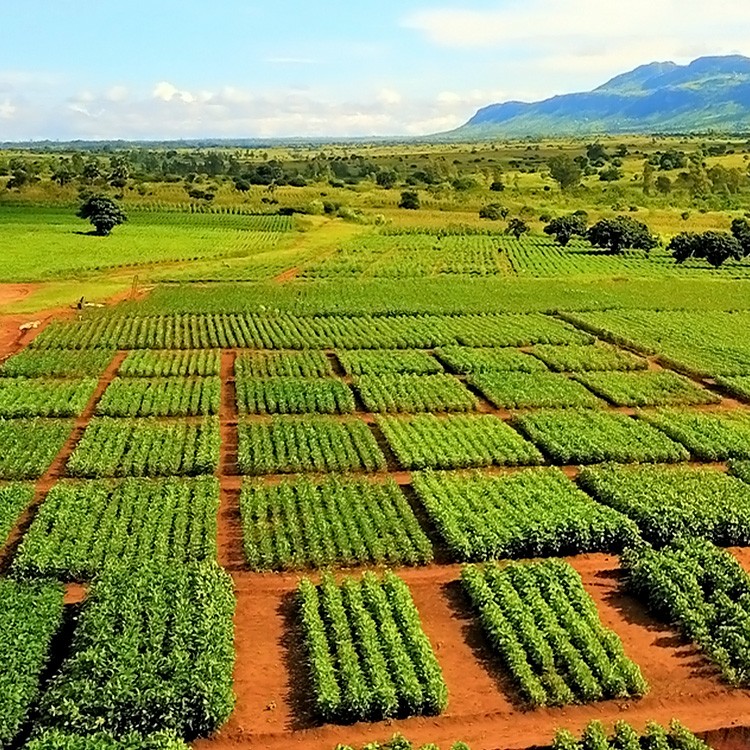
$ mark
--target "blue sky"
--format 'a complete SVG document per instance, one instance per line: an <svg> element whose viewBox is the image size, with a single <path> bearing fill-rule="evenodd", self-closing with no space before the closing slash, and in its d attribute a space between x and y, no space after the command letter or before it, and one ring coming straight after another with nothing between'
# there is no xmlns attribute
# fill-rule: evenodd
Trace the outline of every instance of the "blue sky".
<svg viewBox="0 0 750 750"><path fill-rule="evenodd" d="M158 138L211 136L368 135L420 134L449 129L463 123L479 106L510 98L531 99L594 87L617 73L656 59L684 62L704 54L750 53L750 8L736 0L712 0L711 6L693 0L473 0L434 3L403 0L324 2L213 0L28 0L8 2L0 15L0 140L43 138Z"/></svg>

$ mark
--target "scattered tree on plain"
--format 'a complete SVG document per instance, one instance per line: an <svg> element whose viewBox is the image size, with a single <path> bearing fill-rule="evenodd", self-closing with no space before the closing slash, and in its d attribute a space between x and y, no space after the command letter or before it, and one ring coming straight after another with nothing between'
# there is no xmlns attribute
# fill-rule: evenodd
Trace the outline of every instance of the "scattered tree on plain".
<svg viewBox="0 0 750 750"><path fill-rule="evenodd" d="M591 227L586 234L587 238L592 245L606 250L612 254L618 254L627 249L641 249L648 252L659 244L658 240L644 223L625 216L619 216L613 219L602 219Z"/></svg>
<svg viewBox="0 0 750 750"><path fill-rule="evenodd" d="M574 236L585 237L586 235L588 226L586 217L581 214L576 213L554 219L545 226L543 231L547 234L554 237L561 246L567 246Z"/></svg>
<svg viewBox="0 0 750 750"><path fill-rule="evenodd" d="M583 172L579 164L574 161L571 157L564 155L560 155L552 158L549 162L550 175L560 186L561 190L567 190L579 186L582 178Z"/></svg>
<svg viewBox="0 0 750 750"><path fill-rule="evenodd" d="M82 204L77 213L77 216L82 219L87 219L95 228L97 236L105 236L109 235L114 227L127 221L127 217L123 211L116 202L107 196L96 195L90 197Z"/></svg>
<svg viewBox="0 0 750 750"><path fill-rule="evenodd" d="M517 218L512 218L508 223L505 233L511 235L518 239L524 234L528 233L531 230L524 220Z"/></svg>
<svg viewBox="0 0 750 750"><path fill-rule="evenodd" d="M741 242L732 234L723 232L709 231L702 233L683 232L677 235L670 241L668 248L676 262L680 264L691 258L704 259L711 265L717 268L730 259L739 260L745 255Z"/></svg>
<svg viewBox="0 0 750 750"><path fill-rule="evenodd" d="M399 207L404 209L417 210L422 206L417 191L403 191L401 194L401 198L399 203Z"/></svg>

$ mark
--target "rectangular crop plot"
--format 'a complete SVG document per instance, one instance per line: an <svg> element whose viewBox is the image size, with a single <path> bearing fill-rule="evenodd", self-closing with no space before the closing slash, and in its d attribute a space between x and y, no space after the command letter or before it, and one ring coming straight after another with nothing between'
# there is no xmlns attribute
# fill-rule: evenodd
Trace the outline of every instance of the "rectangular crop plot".
<svg viewBox="0 0 750 750"><path fill-rule="evenodd" d="M721 461L733 458L741 458L750 459L750 413L733 410L726 410L711 412L682 409L663 409L654 413L643 412L639 416L685 446L696 458L709 461Z"/></svg>
<svg viewBox="0 0 750 750"><path fill-rule="evenodd" d="M450 371L460 374L469 374L483 372L501 371L506 372L513 371L530 373L547 371L547 367L539 360L521 351L510 348L475 348L454 346L441 348L436 351L438 357Z"/></svg>
<svg viewBox="0 0 750 750"><path fill-rule="evenodd" d="M481 391L486 398L498 408L515 409L546 407L586 407L595 408L603 405L602 401L579 383L561 374L544 372L540 373L496 372L481 372L470 376L469 382Z"/></svg>
<svg viewBox="0 0 750 750"><path fill-rule="evenodd" d="M0 418L31 417L37 416L52 417L70 417L77 416L83 411L97 386L97 380L93 378L78 380L66 380L11 378L0 379Z"/></svg>
<svg viewBox="0 0 750 750"><path fill-rule="evenodd" d="M458 316L443 319L450 322L450 327L458 344L471 347L513 346L518 347L542 343L551 344L586 344L593 341L593 337L574 328L567 323L538 313L524 314Z"/></svg>
<svg viewBox="0 0 750 750"><path fill-rule="evenodd" d="M557 464L598 463L610 461L629 462L676 462L689 460L690 456L686 449L652 426L623 414L587 409L572 409L566 410L551 409L532 412L515 417L513 424Z"/></svg>
<svg viewBox="0 0 750 750"><path fill-rule="evenodd" d="M492 415L462 415L439 417L429 414L410 417L380 417L378 423L400 464L410 470L431 468L438 469L451 469L500 465L531 465L543 463L544 459L538 449L498 418Z"/></svg>
<svg viewBox="0 0 750 750"><path fill-rule="evenodd" d="M62 448L71 432L73 425L71 421L36 419L0 420L0 479L37 479L44 474Z"/></svg>
<svg viewBox="0 0 750 750"><path fill-rule="evenodd" d="M612 372L578 375L577 379L601 397L618 406L663 406L719 403L721 399L715 394L698 386L686 377L667 371L659 372Z"/></svg>
<svg viewBox="0 0 750 750"><path fill-rule="evenodd" d="M208 417L198 424L179 422L164 423L151 419L127 420L104 417L92 420L68 462L67 473L74 477L147 477L212 474L219 464L220 436L218 419Z"/></svg>
<svg viewBox="0 0 750 750"><path fill-rule="evenodd" d="M328 574L317 588L309 579L302 579L298 589L299 604L317 712L324 721L344 723L366 720L375 721L398 716L437 715L447 707L448 695L440 667L428 638L422 628L419 615L406 584L390 571L381 579L367 572L360 579L347 578L340 585Z"/></svg>
<svg viewBox="0 0 750 750"><path fill-rule="evenodd" d="M355 379L355 386L367 409L372 412L431 412L470 411L476 408L478 400L461 382L446 374L425 375L405 374L386 374L382 375L362 375Z"/></svg>
<svg viewBox="0 0 750 750"><path fill-rule="evenodd" d="M677 540L657 552L647 545L630 552L624 560L629 588L659 617L677 626L686 637L697 644L721 671L724 678L734 686L749 687L750 681L750 577L733 556L703 539L687 538Z"/></svg>
<svg viewBox="0 0 750 750"><path fill-rule="evenodd" d="M22 729L32 708L39 698L42 674L50 658L52 641L63 621L63 588L58 584L17 582L9 579L0 579L0 610L2 614L2 634L0 642L3 657L0 663L0 747L7 748L17 746L13 741Z"/></svg>
<svg viewBox="0 0 750 750"><path fill-rule="evenodd" d="M534 706L552 706L640 696L647 692L648 686L637 665L626 656L620 638L602 625L594 602L584 589L580 576L568 563L558 560L540 562L480 566L466 565L462 571L462 585L473 604L493 650L499 656L525 701Z"/></svg>
<svg viewBox="0 0 750 750"><path fill-rule="evenodd" d="M580 476L581 484L600 501L633 519L639 527L644 538L655 545L663 545L682 535L704 537L724 546L745 546L750 544L750 487L739 479L709 468L684 467L620 466L613 465L585 469Z"/></svg>
<svg viewBox="0 0 750 750"><path fill-rule="evenodd" d="M245 484L240 500L245 555L250 567L256 570L273 570L321 567L335 563L350 565L361 563L422 564L432 560L432 548L399 487L391 480L382 485L363 480L332 478L319 482L300 477L278 485L268 485L255 482Z"/></svg>
<svg viewBox="0 0 750 750"><path fill-rule="evenodd" d="M394 373L435 374L443 371L441 364L427 352L407 349L403 350L337 350L336 355L347 375L361 375L365 374L376 375Z"/></svg>
<svg viewBox="0 0 750 750"><path fill-rule="evenodd" d="M137 567L149 561L184 563L190 560L214 559L216 554L216 516L218 509L218 481L211 476L192 479L173 479L165 480L129 479L117 482L102 480L83 482L63 481L54 486L45 499L21 544L13 566L14 571L22 575L37 575L79 580L88 578L115 561L121 566Z"/></svg>
<svg viewBox="0 0 750 750"><path fill-rule="evenodd" d="M648 368L648 363L645 359L607 344L597 344L588 346L574 345L559 346L543 345L538 345L532 348L531 353L542 361L556 372L618 371L644 370Z"/></svg>
<svg viewBox="0 0 750 750"><path fill-rule="evenodd" d="M384 469L386 464L385 458L368 426L359 419L341 421L325 417L277 417L267 422L246 422L239 425L238 461L241 474L270 474L284 472L313 472L363 470L373 471Z"/></svg>
<svg viewBox="0 0 750 750"><path fill-rule="evenodd" d="M219 377L193 378L181 378L155 379L147 378L116 378L107 388L96 408L97 415L118 417L175 416L190 416L218 414L220 403L220 391L221 385Z"/></svg>
<svg viewBox="0 0 750 750"><path fill-rule="evenodd" d="M218 376L220 372L220 350L175 351L139 350L130 352L126 357L120 367L118 373L119 377L157 377Z"/></svg>
<svg viewBox="0 0 750 750"><path fill-rule="evenodd" d="M618 551L638 535L635 525L619 513L597 503L580 490L557 469L547 468L528 470L502 476L489 476L478 471L470 473L448 472L423 472L414 475L414 488L455 558L464 561L488 560L506 557L529 557L573 554L602 551Z"/></svg>
<svg viewBox="0 0 750 750"><path fill-rule="evenodd" d="M717 383L723 387L733 397L746 401L750 401L750 376L733 376L717 378Z"/></svg>
<svg viewBox="0 0 750 750"><path fill-rule="evenodd" d="M113 357L114 351L100 350L72 351L58 350L39 351L31 349L26 349L11 357L0 366L0 376L7 377L27 377L31 378L46 377L74 377L99 376L106 368Z"/></svg>
<svg viewBox="0 0 750 750"><path fill-rule="evenodd" d="M4 544L22 512L29 506L34 496L34 487L30 484L14 483L0 486L0 549Z"/></svg>
<svg viewBox="0 0 750 750"><path fill-rule="evenodd" d="M317 351L287 352L257 352L240 354L235 361L235 373L237 378L298 377L299 378L318 377L329 377L334 374L330 361L324 352Z"/></svg>
<svg viewBox="0 0 750 750"><path fill-rule="evenodd" d="M145 561L136 574L118 565L107 569L97 578L82 608L69 654L51 682L39 706L39 725L50 730L63 730L80 737L104 731L119 737L138 730L152 733L167 731L190 738L213 734L229 716L236 700L231 685L235 657L233 620L235 601L231 577L212 561L174 565ZM130 746L145 747L140 741Z"/></svg>
<svg viewBox="0 0 750 750"><path fill-rule="evenodd" d="M340 380L332 378L313 378L279 377L252 379L243 377L236 380L237 405L240 414L293 414L312 413L337 414L353 413L355 409L354 397L349 387Z"/></svg>

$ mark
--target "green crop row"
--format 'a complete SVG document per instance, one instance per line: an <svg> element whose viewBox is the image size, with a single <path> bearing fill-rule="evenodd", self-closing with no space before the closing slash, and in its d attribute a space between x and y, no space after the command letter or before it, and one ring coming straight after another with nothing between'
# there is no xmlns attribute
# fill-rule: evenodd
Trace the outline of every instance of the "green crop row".
<svg viewBox="0 0 750 750"><path fill-rule="evenodd" d="M576 554L585 552L618 551L637 537L637 527L623 515L596 502L580 490L557 469L545 468L528 470L501 476L489 476L478 471L469 473L451 472L421 472L414 475L413 483L418 496L455 558L466 561Z"/></svg>
<svg viewBox="0 0 750 750"><path fill-rule="evenodd" d="M470 376L469 382L481 391L484 396L498 408L517 409L548 407L580 407L595 408L603 405L599 399L579 383L562 374L545 372L535 373L491 371L483 371Z"/></svg>
<svg viewBox="0 0 750 750"><path fill-rule="evenodd" d="M750 376L725 376L717 378L717 383L723 387L731 396L746 401L750 401Z"/></svg>
<svg viewBox="0 0 750 750"><path fill-rule="evenodd" d="M438 349L436 353L439 359L453 372L461 374L468 374L497 371L508 372L514 371L532 373L543 372L547 370L546 366L539 360L521 351L510 348L475 348L452 346Z"/></svg>
<svg viewBox="0 0 750 750"><path fill-rule="evenodd" d="M221 382L218 377L193 378L181 378L155 379L149 378L115 378L107 388L96 408L97 415L117 417L176 416L218 415L220 403Z"/></svg>
<svg viewBox="0 0 750 750"><path fill-rule="evenodd" d="M0 486L0 549L4 545L22 512L30 505L34 496L34 490L33 485L24 483L14 483Z"/></svg>
<svg viewBox="0 0 750 750"><path fill-rule="evenodd" d="M549 345L538 345L531 348L531 353L545 363L552 370L558 372L619 371L643 370L648 368L648 363L645 359L607 344L592 345L565 345L561 346Z"/></svg>
<svg viewBox="0 0 750 750"><path fill-rule="evenodd" d="M269 422L241 422L238 429L239 435L238 460L240 472L244 474L262 474L313 471L344 471L362 469L373 471L385 469L385 458L368 426L360 420L337 421L324 417L297 418L293 417L277 417Z"/></svg>
<svg viewBox="0 0 750 750"><path fill-rule="evenodd" d="M442 372L443 368L438 361L427 352L416 350L366 350L338 350L336 355L347 375L379 375L393 373L433 374Z"/></svg>
<svg viewBox="0 0 750 750"><path fill-rule="evenodd" d="M86 735L71 734L58 729L44 730L37 734L24 746L24 750L190 750L189 746L172 732L157 732L146 736L139 733L129 733L120 737L116 737L108 732L98 732Z"/></svg>
<svg viewBox="0 0 750 750"><path fill-rule="evenodd" d="M159 377L218 376L220 372L220 350L174 351L139 350L129 352L119 368L118 375L122 377Z"/></svg>
<svg viewBox="0 0 750 750"><path fill-rule="evenodd" d="M74 477L147 477L212 474L219 464L220 436L218 419L206 417L200 424L164 423L152 419L126 420L103 417L92 420L68 462L67 473Z"/></svg>
<svg viewBox="0 0 750 750"><path fill-rule="evenodd" d="M32 417L36 416L53 417L67 417L78 416L84 409L96 389L97 380L93 378L78 380L59 380L43 379L8 378L0 380L0 418Z"/></svg>
<svg viewBox="0 0 750 750"><path fill-rule="evenodd" d="M576 463L597 463L609 461L630 462L675 462L688 460L690 456L684 447L675 442L651 425L622 414L590 409L570 409L562 410L551 409L531 412L516 416L512 423L556 463L565 465Z"/></svg>
<svg viewBox="0 0 750 750"><path fill-rule="evenodd" d="M306 413L343 414L355 412L355 404L353 394L347 385L339 380L331 378L308 378L282 377L255 379L254 378L237 378L236 387L237 406L240 414L301 414Z"/></svg>
<svg viewBox="0 0 750 750"><path fill-rule="evenodd" d="M609 735L600 721L594 721L588 724L579 741L569 730L559 730L552 745L552 750L712 750L709 746L676 720L672 721L668 728L651 721L647 724L645 733L641 734L629 724L621 720L615 723L613 735Z"/></svg>
<svg viewBox="0 0 750 750"><path fill-rule="evenodd" d="M579 481L602 502L633 519L637 523L644 538L656 545L663 545L680 536L701 536L725 546L750 544L750 487L739 479L713 469L699 467L627 466L610 465L584 469Z"/></svg>
<svg viewBox="0 0 750 750"><path fill-rule="evenodd" d="M406 584L391 572L386 572L382 580L367 572L359 581L349 577L339 586L330 575L325 575L317 588L307 578L301 581L298 592L302 624L307 648L317 711L324 721L346 722L423 714L440 714L447 705L447 688L431 645L421 626L419 615Z"/></svg>
<svg viewBox="0 0 750 750"><path fill-rule="evenodd" d="M578 380L601 397L618 406L654 406L687 405L720 403L720 396L700 387L685 377L669 371L660 372L602 372L577 375Z"/></svg>
<svg viewBox="0 0 750 750"><path fill-rule="evenodd" d="M232 673L234 664L233 619L235 604L232 579L212 562L171 565L145 560L135 575L129 567L112 566L97 577L86 600L73 636L72 651L50 683L39 705L38 729L85 736L105 732L119 739L134 733L146 736L167 730L188 738L213 734L227 718L233 707Z"/></svg>
<svg viewBox="0 0 750 750"><path fill-rule="evenodd" d="M400 464L407 469L452 469L498 465L530 465L543 463L543 458L537 449L501 420L493 415L462 415L439 417L429 414L410 417L380 417L378 423Z"/></svg>
<svg viewBox="0 0 750 750"><path fill-rule="evenodd" d="M2 626L0 630L0 648L3 653L0 662L0 748L14 747L13 741L21 730L39 696L42 673L51 655L52 640L63 622L63 586L50 583L21 583L8 579L0 579L0 610L2 614Z"/></svg>
<svg viewBox="0 0 750 750"><path fill-rule="evenodd" d="M427 412L470 411L476 408L478 400L461 382L447 374L420 375L405 373L392 373L380 375L363 375L356 378L354 384L367 410L374 412Z"/></svg>
<svg viewBox="0 0 750 750"><path fill-rule="evenodd" d="M435 316L431 315L297 317L289 315L270 316L251 314L179 315L139 317L135 316L99 316L76 322L52 322L30 345L36 349L79 349L98 348L121 349L201 349L220 348L279 349L375 348L379 349L428 348L453 345L479 346L526 346L539 343L557 344L588 343L592 338L566 323L537 313L528 314Z"/></svg>
<svg viewBox="0 0 750 750"><path fill-rule="evenodd" d="M646 694L648 686L637 665L626 656L620 638L601 624L594 602L584 590L580 576L569 564L558 559L535 563L511 563L501 568L493 564L484 567L464 566L461 577L463 586L477 611L485 633L507 669L525 701L534 706L560 705L614 698L626 698Z"/></svg>
<svg viewBox="0 0 750 750"><path fill-rule="evenodd" d="M327 377L333 375L333 370L330 362L324 352L307 350L299 352L257 352L238 355L235 364L235 373L237 378L296 377L306 378L311 377Z"/></svg>
<svg viewBox="0 0 750 750"><path fill-rule="evenodd" d="M240 498L245 554L249 565L256 570L322 567L337 562L347 565L363 563L421 564L432 560L432 548L401 491L391 479L383 485L347 478L331 477L317 483L302 477L274 486L255 482L245 484Z"/></svg>
<svg viewBox="0 0 750 750"><path fill-rule="evenodd" d="M62 448L73 427L70 421L34 419L0 420L0 478L12 480L17 479L37 479L43 475Z"/></svg>
<svg viewBox="0 0 750 750"><path fill-rule="evenodd" d="M130 479L117 482L102 480L83 482L63 481L54 486L43 502L29 530L24 537L13 564L13 571L22 576L39 575L61 577L70 580L84 580L112 564L138 568L150 561L157 563L185 563L191 560L211 560L216 556L216 516L218 509L218 481L211 476L191 479L146 480Z"/></svg>
<svg viewBox="0 0 750 750"><path fill-rule="evenodd" d="M685 636L699 645L702 650L720 669L725 679L733 685L747 687L750 681L750 577L729 553L716 547L707 540L689 538L677 540L658 552L646 546L628 552L623 561L627 574L629 588L657 615L678 626Z"/></svg>
<svg viewBox="0 0 750 750"><path fill-rule="evenodd" d="M31 349L25 349L11 357L0 366L0 377L27 377L31 378L46 377L75 377L98 376L105 370L113 356L113 352L105 350L94 350L78 351L56 350L39 351Z"/></svg>

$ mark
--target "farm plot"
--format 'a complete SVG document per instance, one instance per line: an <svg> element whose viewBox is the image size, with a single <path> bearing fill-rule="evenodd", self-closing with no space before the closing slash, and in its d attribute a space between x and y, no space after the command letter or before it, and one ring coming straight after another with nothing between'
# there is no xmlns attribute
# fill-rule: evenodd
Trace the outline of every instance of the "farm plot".
<svg viewBox="0 0 750 750"><path fill-rule="evenodd" d="M0 486L0 549L4 545L19 516L30 504L34 496L34 489L32 484L14 483Z"/></svg>
<svg viewBox="0 0 750 750"><path fill-rule="evenodd" d="M74 377L99 376L104 371L114 355L114 351L102 350L72 351L60 350L37 351L29 349L24 349L0 365L0 377L25 377L29 378L52 377Z"/></svg>
<svg viewBox="0 0 750 750"><path fill-rule="evenodd" d="M478 388L487 399L498 408L519 409L547 407L583 407L594 408L603 406L602 401L580 384L564 375L553 373L533 373L488 371L474 374L469 377L469 383Z"/></svg>
<svg viewBox="0 0 750 750"><path fill-rule="evenodd" d="M656 615L677 626L687 638L696 643L721 671L724 678L732 685L747 687L750 683L750 577L731 555L704 539L686 538L676 540L668 546L658 551L646 546L630 551L623 559L629 587Z"/></svg>
<svg viewBox="0 0 750 750"><path fill-rule="evenodd" d="M297 377L302 378L334 376L331 363L323 352L315 351L304 351L300 352L257 352L239 355L235 362L235 373L237 378Z"/></svg>
<svg viewBox="0 0 750 750"><path fill-rule="evenodd" d="M356 378L354 384L367 409L372 412L432 412L471 411L477 407L478 399L457 380L451 376L446 374L420 375L405 373L393 373L380 375L363 375Z"/></svg>
<svg viewBox="0 0 750 750"><path fill-rule="evenodd" d="M321 567L335 563L353 565L359 563L420 564L432 561L432 546L419 525L409 505L398 486L391 480L383 484L374 484L364 480L332 477L316 483L303 476L273 487L255 482L245 484L240 499L245 555L250 567L256 570L298 569L308 567Z"/></svg>
<svg viewBox="0 0 750 750"><path fill-rule="evenodd" d="M192 479L147 480L129 479L118 482L99 480L84 482L63 481L54 486L43 502L29 530L24 537L13 564L13 571L22 576L48 576L74 580L87 579L114 562L123 567L139 567L150 561L161 563L185 563L191 560L211 560L216 556L216 516L218 508L218 481L211 476Z"/></svg>
<svg viewBox="0 0 750 750"><path fill-rule="evenodd" d="M221 383L219 377L189 378L115 378L107 388L96 408L96 414L104 416L119 417L179 416L213 415L218 413L220 402L220 393Z"/></svg>
<svg viewBox="0 0 750 750"><path fill-rule="evenodd" d="M14 480L19 479L36 479L42 476L62 448L73 427L72 422L60 420L46 420L36 418L26 419L0 420L0 479Z"/></svg>
<svg viewBox="0 0 750 750"><path fill-rule="evenodd" d="M39 704L39 730L58 730L84 736L106 731L119 739L136 732L147 734L170 730L183 737L207 736L217 730L229 716L234 704L232 674L234 661L233 618L235 603L231 578L213 562L167 565L145 561L137 575L120 565L107 569L97 578L83 608L72 642L71 655L65 660Z"/></svg>
<svg viewBox="0 0 750 750"><path fill-rule="evenodd" d="M597 344L592 346L571 345L563 346L537 345L530 350L532 354L556 372L620 371L644 370L648 368L648 363L645 359L607 344Z"/></svg>
<svg viewBox="0 0 750 750"><path fill-rule="evenodd" d="M550 409L526 413L515 418L513 424L554 462L563 465L578 463L599 463L608 461L631 462L676 462L689 460L690 456L686 449L649 424L622 414L588 409Z"/></svg>
<svg viewBox="0 0 750 750"><path fill-rule="evenodd" d="M444 372L441 364L433 357L429 353L417 350L337 350L336 355L347 375L379 375L393 373L433 374Z"/></svg>
<svg viewBox="0 0 750 750"><path fill-rule="evenodd" d="M437 356L453 373L468 374L490 371L514 371L532 373L543 372L548 369L541 361L523 352L510 348L476 348L454 346L441 348L436 351Z"/></svg>
<svg viewBox="0 0 750 750"><path fill-rule="evenodd" d="M338 586L331 575L325 575L317 588L309 579L302 579L298 589L301 617L307 650L317 712L323 721L345 723L364 720L378 720L390 717L442 713L448 702L447 688L431 645L421 626L419 615L406 584L391 572L386 572L381 580L371 573L366 573L358 580L349 577Z"/></svg>
<svg viewBox="0 0 750 750"><path fill-rule="evenodd" d="M68 462L67 473L73 477L101 478L106 477L149 477L212 474L219 465L220 435L218 419L206 418L199 424L157 422L153 419L127 420L103 417L92 420Z"/></svg>
<svg viewBox="0 0 750 750"><path fill-rule="evenodd" d="M564 322L538 313L522 314L458 316L448 319L457 344L470 347L501 347L506 346L521 347L536 344L588 344L594 340L591 336L576 329Z"/></svg>
<svg viewBox="0 0 750 750"><path fill-rule="evenodd" d="M374 471L386 468L385 458L368 426L360 420L335 421L329 418L317 418L277 417L268 422L241 422L238 428L239 436L238 460L240 473L249 475L311 471L315 472L363 470Z"/></svg>
<svg viewBox="0 0 750 750"><path fill-rule="evenodd" d="M69 417L78 416L84 409L93 394L98 382L95 378L77 380L66 380L11 378L0 379L0 418L33 417L37 416L50 417Z"/></svg>
<svg viewBox="0 0 750 750"><path fill-rule="evenodd" d="M744 401L750 401L750 376L729 376L717 378L717 383L721 386L731 395Z"/></svg>
<svg viewBox="0 0 750 750"><path fill-rule="evenodd" d="M313 378L279 377L257 379L242 377L238 377L236 384L237 406L240 414L299 414L310 413L339 414L354 413L355 407L354 397L348 386L340 380L331 378Z"/></svg>
<svg viewBox="0 0 750 750"><path fill-rule="evenodd" d="M644 733L640 734L634 727L622 720L614 723L614 733L609 735L600 721L592 721L585 729L580 740L567 730L559 730L552 745L552 750L640 750L640 748L651 748L663 750L712 750L709 746L676 720L671 720L669 728L653 722L649 722Z"/></svg>
<svg viewBox="0 0 750 750"><path fill-rule="evenodd" d="M683 467L611 466L584 469L580 477L580 483L600 501L633 519L639 527L644 538L656 545L663 545L680 536L701 536L725 546L750 544L750 486L738 479L708 468Z"/></svg>
<svg viewBox="0 0 750 750"><path fill-rule="evenodd" d="M673 439L681 443L698 459L709 461L721 461L733 458L743 458L750 459L750 413L738 411L707 412L684 409L662 409L655 412L642 412L639 417L663 431Z"/></svg>
<svg viewBox="0 0 750 750"><path fill-rule="evenodd" d="M491 563L483 567L468 565L462 570L462 584L478 613L480 621L493 649L501 659L525 701L534 706L562 705L573 703L587 703L603 699L637 697L647 693L648 686L637 665L626 656L620 638L601 624L594 602L585 591L580 577L568 563L557 560L534 563L510 563L501 568Z"/></svg>
<svg viewBox="0 0 750 750"><path fill-rule="evenodd" d="M378 423L400 464L407 469L452 469L500 465L530 465L543 463L543 458L537 449L501 420L493 415L462 415L441 417L425 414L407 418L393 417L378 418Z"/></svg>
<svg viewBox="0 0 750 750"><path fill-rule="evenodd" d="M14 746L14 740L21 730L39 696L42 673L50 657L50 648L53 638L63 622L63 586L47 582L24 583L0 578L0 609L2 613L2 633L0 641L3 657L0 663L0 747L7 748Z"/></svg>
<svg viewBox="0 0 750 750"><path fill-rule="evenodd" d="M448 472L423 472L415 474L413 482L418 496L455 558L462 561L479 561L508 557L513 558L573 554L602 551L618 551L637 537L637 526L620 513L597 503L580 490L557 469L548 468L528 470L503 476L489 476L478 471L470 473Z"/></svg>
<svg viewBox="0 0 750 750"><path fill-rule="evenodd" d="M618 406L661 406L711 404L721 402L720 397L710 391L700 387L685 377L672 372L606 372L581 374L576 376L578 380L601 397Z"/></svg>
<svg viewBox="0 0 750 750"><path fill-rule="evenodd" d="M24 747L24 750L123 750L127 748L142 750L191 750L187 744L171 732L157 732L145 735L135 732L129 733L118 738L107 732L99 732L88 734L84 736L72 734L56 729L48 729L34 735Z"/></svg>
<svg viewBox="0 0 750 750"><path fill-rule="evenodd" d="M119 377L159 377L218 376L220 372L220 350L177 351L138 350L129 352L119 369L118 373Z"/></svg>

